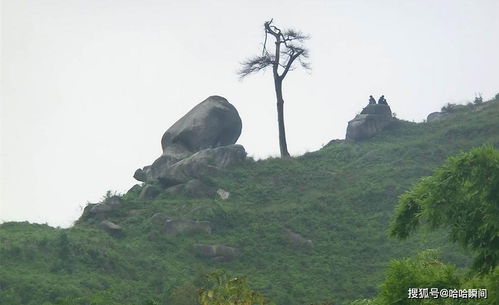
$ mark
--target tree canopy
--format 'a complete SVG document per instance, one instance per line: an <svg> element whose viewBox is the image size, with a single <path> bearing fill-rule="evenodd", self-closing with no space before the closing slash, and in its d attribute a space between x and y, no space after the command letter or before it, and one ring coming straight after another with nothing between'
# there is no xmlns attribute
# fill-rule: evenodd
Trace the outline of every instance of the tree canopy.
<svg viewBox="0 0 499 305"><path fill-rule="evenodd" d="M389 234L393 237L405 239L422 224L434 229L444 227L449 229L449 236L452 241L458 243L474 252L473 269L483 273L489 272L499 263L499 152L490 145L486 145L447 159L444 165L437 169L432 176L423 178L408 191L400 197L400 201L396 209L396 215L390 226Z"/></svg>

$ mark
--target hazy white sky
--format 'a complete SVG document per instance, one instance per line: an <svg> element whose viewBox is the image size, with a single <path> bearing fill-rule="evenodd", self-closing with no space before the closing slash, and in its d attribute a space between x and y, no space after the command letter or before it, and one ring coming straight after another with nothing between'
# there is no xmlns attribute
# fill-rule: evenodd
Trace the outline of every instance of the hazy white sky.
<svg viewBox="0 0 499 305"><path fill-rule="evenodd" d="M499 0L392 0L257 1L121 0L2 0L1 30L0 221L24 220L68 227L77 218L87 201L96 202L108 189L124 192L136 182L132 177L135 169L149 164L161 154L160 140L164 131L196 104L213 94L224 96L238 109L243 121L243 130L239 141L251 155L259 158L278 154L275 101L271 73L253 75L241 82L235 74L242 60L261 51L264 21L274 18L276 26L296 28L311 35L309 43L313 70L309 74L298 69L287 75L284 85L285 113L289 150L294 155L316 150L333 138L344 138L347 122L367 104L369 95L384 95L399 118L419 121L448 102L463 103L473 99L476 92L481 92L486 100L499 92Z"/></svg>

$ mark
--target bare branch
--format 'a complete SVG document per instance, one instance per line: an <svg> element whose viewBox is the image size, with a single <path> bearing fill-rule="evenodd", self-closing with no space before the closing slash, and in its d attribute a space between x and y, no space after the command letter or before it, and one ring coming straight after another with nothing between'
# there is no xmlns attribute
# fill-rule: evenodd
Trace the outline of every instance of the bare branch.
<svg viewBox="0 0 499 305"><path fill-rule="evenodd" d="M303 53L303 50L301 50L291 55L291 56L288 60L286 67L280 77L282 79L284 79L286 75L290 69L294 61L297 58Z"/></svg>

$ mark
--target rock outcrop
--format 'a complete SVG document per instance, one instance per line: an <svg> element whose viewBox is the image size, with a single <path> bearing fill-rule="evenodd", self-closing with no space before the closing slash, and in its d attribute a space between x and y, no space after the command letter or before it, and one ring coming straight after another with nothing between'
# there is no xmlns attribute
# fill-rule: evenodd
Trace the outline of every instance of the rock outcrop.
<svg viewBox="0 0 499 305"><path fill-rule="evenodd" d="M429 122L436 121L441 119L447 115L447 113L439 112L431 112L427 117L426 121Z"/></svg>
<svg viewBox="0 0 499 305"><path fill-rule="evenodd" d="M384 129L394 121L397 120L392 115L390 107L384 104L370 104L364 108L361 113L356 116L353 120L349 121L347 129L346 138L347 141L357 141L367 139Z"/></svg>
<svg viewBox="0 0 499 305"><path fill-rule="evenodd" d="M175 186L219 171L225 168L243 162L246 157L246 151L242 145L234 145L241 133L242 123L236 108L221 96L211 96L196 106L167 130L163 136L161 142L163 154L149 166L137 170L134 175L137 180L145 182L150 181L159 181L165 187Z"/></svg>

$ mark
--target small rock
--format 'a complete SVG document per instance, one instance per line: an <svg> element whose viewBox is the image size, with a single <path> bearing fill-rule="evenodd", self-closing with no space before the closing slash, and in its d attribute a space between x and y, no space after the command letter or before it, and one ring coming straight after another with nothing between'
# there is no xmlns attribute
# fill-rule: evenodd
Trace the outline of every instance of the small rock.
<svg viewBox="0 0 499 305"><path fill-rule="evenodd" d="M164 232L171 235L184 234L194 234L198 233L211 234L212 230L211 227L210 222L206 221L181 220L169 220L165 222L163 229L163 233Z"/></svg>
<svg viewBox="0 0 499 305"><path fill-rule="evenodd" d="M222 189L219 189L218 188L217 193L222 200L227 200L229 198L230 194L229 192Z"/></svg>
<svg viewBox="0 0 499 305"><path fill-rule="evenodd" d="M162 225L170 219L169 217L162 213L155 213L150 219L151 222L157 225Z"/></svg>
<svg viewBox="0 0 499 305"><path fill-rule="evenodd" d="M161 191L159 188L153 185L148 184L144 186L138 198L140 200L151 200L155 198Z"/></svg>
<svg viewBox="0 0 499 305"><path fill-rule="evenodd" d="M115 235L119 235L123 232L122 227L110 221L106 220L103 220L99 225L100 228L109 233Z"/></svg>

